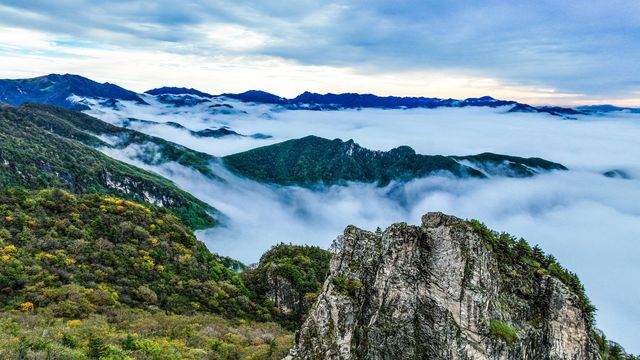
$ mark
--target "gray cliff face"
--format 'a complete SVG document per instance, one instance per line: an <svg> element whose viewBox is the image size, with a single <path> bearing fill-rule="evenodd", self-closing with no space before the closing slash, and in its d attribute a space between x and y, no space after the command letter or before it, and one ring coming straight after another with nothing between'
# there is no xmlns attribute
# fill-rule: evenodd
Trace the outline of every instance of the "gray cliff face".
<svg viewBox="0 0 640 360"><path fill-rule="evenodd" d="M532 276L515 266L507 273L499 263L495 252L467 221L439 213L429 213L423 217L421 226L412 226L402 223L393 225L378 235L349 226L345 231L338 252L331 261L330 273L311 313L303 325L289 359L543 359L592 360L600 359L592 335L591 326L576 294L559 280L541 271Z"/></svg>
<svg viewBox="0 0 640 360"><path fill-rule="evenodd" d="M274 306L279 309L282 314L303 316L309 309L310 305L306 298L304 293L295 288L295 287L291 282L291 280L279 275L276 271L268 271L266 275L267 290L265 296L268 299L273 302Z"/></svg>

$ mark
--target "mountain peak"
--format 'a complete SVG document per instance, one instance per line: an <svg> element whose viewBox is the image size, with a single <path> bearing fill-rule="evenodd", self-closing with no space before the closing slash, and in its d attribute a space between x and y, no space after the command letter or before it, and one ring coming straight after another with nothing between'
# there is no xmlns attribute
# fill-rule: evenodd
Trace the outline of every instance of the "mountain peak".
<svg viewBox="0 0 640 360"><path fill-rule="evenodd" d="M168 87L164 86L166 87L155 88L144 92L147 94L154 95L166 95L164 94L173 95L194 95L199 96L205 98L210 98L214 97L213 95L203 92L193 88L179 87Z"/></svg>
<svg viewBox="0 0 640 360"><path fill-rule="evenodd" d="M543 171L566 170L562 165L541 159L531 158L523 158L493 154L485 154L462 157L416 154L415 150L408 146L401 146L388 151L376 151L364 148L352 140L344 141L337 139L331 140L315 136L309 136L263 147L223 157L225 164L234 172L260 181L284 185L314 186L318 184L339 184L351 181L385 185L392 181L406 181L436 173L445 173L457 177L475 177L482 178L492 176L525 177L533 176Z"/></svg>
<svg viewBox="0 0 640 360"><path fill-rule="evenodd" d="M99 83L76 74L51 74L35 78L15 80L11 79L0 80L0 101L17 106L27 102L43 103L78 110L83 110L87 107L68 99L74 95L81 97L113 99L135 101L142 104L145 102L136 93L110 83Z"/></svg>
<svg viewBox="0 0 640 360"><path fill-rule="evenodd" d="M476 221L467 221L440 213L424 214L420 227L399 223L375 233L348 226L335 244L336 253L332 256L327 279L317 300L301 329L289 359L301 358L348 359L518 359L527 358L600 360L592 325L593 309L577 277L563 268L551 257L510 236L499 235Z"/></svg>
<svg viewBox="0 0 640 360"><path fill-rule="evenodd" d="M245 102L252 102L270 104L285 104L289 101L287 99L271 93L265 91L259 90L249 90L242 93L224 93L218 96L239 100Z"/></svg>

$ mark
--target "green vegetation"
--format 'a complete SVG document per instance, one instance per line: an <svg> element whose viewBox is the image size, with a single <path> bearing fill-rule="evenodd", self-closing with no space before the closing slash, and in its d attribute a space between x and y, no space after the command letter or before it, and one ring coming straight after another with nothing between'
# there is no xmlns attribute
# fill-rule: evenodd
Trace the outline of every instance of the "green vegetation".
<svg viewBox="0 0 640 360"><path fill-rule="evenodd" d="M300 138L223 157L225 164L234 171L242 175L261 181L284 185L297 185L310 186L318 184L338 184L350 181L375 182L382 186L393 180L405 181L439 172L448 172L458 177L486 177L483 173L473 168L460 164L457 160L466 160L491 165L511 161L516 163L509 165L511 176L530 176L535 174L528 166L547 170L556 169L567 169L561 165L537 158L527 159L486 153L474 156L462 157L432 156L416 154L414 150L407 146L402 146L386 152L369 150L361 147L352 140L344 142L339 139L330 140L314 136Z"/></svg>
<svg viewBox="0 0 640 360"><path fill-rule="evenodd" d="M26 104L22 107L29 116L29 120L35 125L68 139L74 139L92 147L108 147L120 149L132 145L139 145L143 148L152 149L138 155L138 160L151 165L157 165L169 162L175 162L195 170L210 178L216 178L208 164L215 159L213 156L195 151L157 137L150 136L136 131L115 126L82 113L44 104ZM103 136L111 139L113 143L106 143L95 136Z"/></svg>
<svg viewBox="0 0 640 360"><path fill-rule="evenodd" d="M537 246L531 248L524 239L517 239L506 233L500 234L489 229L482 223L476 220L472 220L468 222L473 228L492 249L497 259L503 285L508 291L528 300L540 296L531 292L533 282L537 282L541 276L549 275L559 280L568 287L578 296L579 305L582 309L589 324L593 325L596 308L591 304L577 275L562 267L552 255L547 255ZM533 323L542 314L539 309L535 308L526 310L530 315ZM536 298L534 303L538 304L545 301L544 296ZM517 306L517 299L512 299L511 306Z"/></svg>
<svg viewBox="0 0 640 360"><path fill-rule="evenodd" d="M503 321L497 320L491 320L489 324L489 336L494 339L499 339L510 345L517 341L517 333L513 327L507 323Z"/></svg>
<svg viewBox="0 0 640 360"><path fill-rule="evenodd" d="M458 160L466 160L485 170L489 173L495 173L510 177L527 177L536 174L531 169L558 170L568 170L565 166L539 158L527 158L489 153L481 153L481 154L466 156L451 156L451 158ZM491 170L493 166L495 170Z"/></svg>
<svg viewBox="0 0 640 360"><path fill-rule="evenodd" d="M304 138L286 141L281 143L263 147L224 157L225 165L242 175L261 181L285 185L312 185L320 183L329 184L343 183L348 181L377 182L381 185L386 185L392 180L406 180L426 175L435 171L448 171L460 176L468 173L472 176L482 177L480 172L460 165L455 161L444 156L429 156L417 155L414 150L406 146L399 147L388 152L372 151L361 147L350 140L344 143L341 139L330 140L314 136L309 136Z"/></svg>
<svg viewBox="0 0 640 360"><path fill-rule="evenodd" d="M640 360L640 356L636 356L626 353L622 347L618 344L607 340L605 335L597 330L594 335L597 343L599 352L603 360Z"/></svg>
<svg viewBox="0 0 640 360"><path fill-rule="evenodd" d="M334 276L331 280L334 287L337 292L343 295L346 295L352 298L355 298L357 291L361 289L362 285L359 281L355 279L351 279L341 276Z"/></svg>
<svg viewBox="0 0 640 360"><path fill-rule="evenodd" d="M272 360L284 358L292 345L293 335L276 324L243 320L232 320L211 314L200 313L185 315L167 314L163 312L124 308L119 308L104 314L94 314L82 320L70 320L54 317L50 312L42 311L36 313L0 312L0 359L26 359L79 360L100 359L104 360L149 359L158 360L207 359L239 359Z"/></svg>
<svg viewBox="0 0 640 360"><path fill-rule="evenodd" d="M214 224L214 220L209 214L216 210L176 187L173 183L162 177L110 158L86 145L101 146L102 141L77 127L82 125L84 130L94 133L99 133L99 128L111 128L110 125L79 113L44 105L27 105L15 108L6 106L0 107L0 166L0 187L11 186L19 186L31 189L52 188L61 188L78 193L96 193L107 194L139 202L152 202L168 208L181 218L184 223L194 229L210 227Z"/></svg>
<svg viewBox="0 0 640 360"><path fill-rule="evenodd" d="M276 317L284 324L290 327L299 327L307 313L308 309L322 289L322 285L328 274L331 253L316 246L304 246L285 244L281 243L273 247L262 256L258 265L253 269L247 269L242 273L242 277L247 287L253 291L257 302L264 304L266 308L276 308L275 313L281 315ZM280 296L274 296L274 290L285 288L284 283L291 288L292 296L284 296L292 300L288 305L293 308L292 314L279 314L278 307L282 305Z"/></svg>
<svg viewBox="0 0 640 360"><path fill-rule="evenodd" d="M279 359L285 355L292 343L292 335L275 323L263 322L271 317L269 311L251 301L250 294L238 274L224 265L240 266L238 262L212 254L176 217L167 210L103 195L76 195L60 190L31 191L9 188L0 191L0 358L93 359Z"/></svg>
<svg viewBox="0 0 640 360"><path fill-rule="evenodd" d="M75 319L122 306L164 310L181 313L205 310L229 316L245 316L254 310L240 277L221 263L219 257L210 253L200 241L170 213L161 208L150 207L108 196L96 195L76 196L61 190L44 190L33 192L17 189L0 190L0 261L1 307L7 310L27 307L23 310L47 308L54 316Z"/></svg>

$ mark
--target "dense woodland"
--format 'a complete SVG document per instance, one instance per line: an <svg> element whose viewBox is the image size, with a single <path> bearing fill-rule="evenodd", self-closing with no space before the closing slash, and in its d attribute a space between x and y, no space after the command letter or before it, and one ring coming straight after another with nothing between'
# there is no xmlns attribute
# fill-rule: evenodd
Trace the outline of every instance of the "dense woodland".
<svg viewBox="0 0 640 360"><path fill-rule="evenodd" d="M260 359L282 356L291 344L291 334L270 321L270 310L257 305L238 274L224 265L225 259L213 254L171 213L163 209L101 195L74 195L61 190L30 191L10 188L0 191L0 307L5 313L0 325L0 357L30 358L40 353L55 359L104 358L117 359L135 355L156 359L198 358L206 354L212 358L232 358L251 355Z"/></svg>

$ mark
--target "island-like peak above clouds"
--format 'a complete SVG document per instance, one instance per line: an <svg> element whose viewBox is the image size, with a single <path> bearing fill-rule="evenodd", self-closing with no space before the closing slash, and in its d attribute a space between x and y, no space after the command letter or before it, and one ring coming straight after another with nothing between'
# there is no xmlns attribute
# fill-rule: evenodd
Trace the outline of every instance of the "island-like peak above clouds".
<svg viewBox="0 0 640 360"><path fill-rule="evenodd" d="M134 92L110 83L99 83L79 75L65 74L51 74L44 76L27 79L10 79L0 80L0 102L18 106L26 102L44 103L79 110L88 109L86 105L68 99L74 95L81 97L116 99L135 101L139 103L144 103L140 96Z"/></svg>
<svg viewBox="0 0 640 360"><path fill-rule="evenodd" d="M193 88L179 87L168 87L164 86L166 87L157 88L149 90L145 92L146 94L155 95L194 95L206 98L211 98L215 96L198 90Z"/></svg>
<svg viewBox="0 0 640 360"><path fill-rule="evenodd" d="M264 91L256 90L250 90L245 92L236 94L230 93L226 93L219 96L238 100L245 102L252 102L268 104L278 104L282 105L289 104L290 100Z"/></svg>
<svg viewBox="0 0 640 360"><path fill-rule="evenodd" d="M378 183L383 186L393 180L406 181L425 176L444 173L459 177L472 177L483 178L492 176L525 177L533 176L543 171L558 170L567 170L563 165L537 158L524 158L487 153L477 155L465 156L419 155L409 146L402 146L386 151L375 151L364 148L357 144L353 140L343 141L339 139L330 140L315 136L308 136L303 138L291 140L224 157L225 164L234 171L242 175L259 181L285 185L296 185L311 186L319 184L331 185L350 181Z"/></svg>

